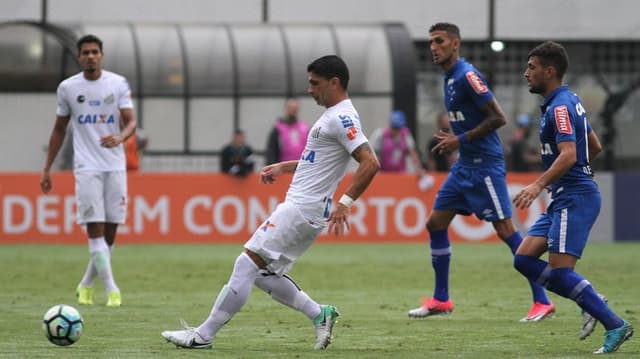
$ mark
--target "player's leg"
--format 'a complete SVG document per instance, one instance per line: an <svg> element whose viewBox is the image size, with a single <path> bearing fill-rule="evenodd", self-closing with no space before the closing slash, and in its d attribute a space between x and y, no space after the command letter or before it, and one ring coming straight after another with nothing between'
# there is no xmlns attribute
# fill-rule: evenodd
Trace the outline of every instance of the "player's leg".
<svg viewBox="0 0 640 359"><path fill-rule="evenodd" d="M466 198L473 212L479 218L492 223L500 239L507 244L514 255L522 241L522 237L513 224L512 219L512 209L506 181L506 174L504 166L494 166L476 170L471 176L473 185L465 190ZM543 287L532 281L528 281L532 292L533 304L526 316L520 320L524 322L541 320L553 314L555 310L553 303L549 300Z"/></svg>
<svg viewBox="0 0 640 359"><path fill-rule="evenodd" d="M616 351L623 343L633 335L633 327L610 309L607 303L595 290L589 281L573 270L574 269L577 258L570 254L564 253L550 253L549 257L552 269L549 276L549 289L558 294L574 301L586 312L599 321L606 328L605 339L603 346L595 351L595 353L608 353Z"/></svg>
<svg viewBox="0 0 640 359"><path fill-rule="evenodd" d="M238 256L234 265L233 271L228 282L220 292L212 309L208 318L197 328L197 332L201 335L204 340L210 341L216 334L245 304L250 294L255 281L258 276L259 266L251 259L255 254L245 251Z"/></svg>
<svg viewBox="0 0 640 359"><path fill-rule="evenodd" d="M289 275L278 276L267 271L261 270L259 275L255 282L256 286L271 296L275 300L291 308L301 312L307 316L311 320L315 319L321 312L321 305L316 302L295 283Z"/></svg>
<svg viewBox="0 0 640 359"><path fill-rule="evenodd" d="M76 292L79 304L89 305L93 303L93 290L94 280L98 273L96 269L94 258L100 257L98 241L104 241L104 225L96 226L91 223L103 223L105 218L102 193L104 184L102 172L80 172L75 174L75 187L77 206L77 222L81 225L86 225L87 229L89 250L90 255L88 264L83 277L77 287Z"/></svg>
<svg viewBox="0 0 640 359"><path fill-rule="evenodd" d="M536 322L552 316L555 312L555 308L552 302L548 297L544 287L534 281L529 279L528 281L532 294L533 300L533 304L526 316L519 321L524 322ZM523 240L520 234L516 229L512 222L511 218L504 219L493 222L493 225L499 237L510 249L514 256Z"/></svg>
<svg viewBox="0 0 640 359"><path fill-rule="evenodd" d="M190 327L183 321L183 330L163 331L161 334L165 339L179 347L191 349L208 349L212 347L213 339L218 331L239 311L246 302L250 294L256 278L258 274L259 267L246 252L242 252L236 259L233 270L228 282L223 287L219 293L210 313L208 317L198 328Z"/></svg>
<svg viewBox="0 0 640 359"><path fill-rule="evenodd" d="M456 214L456 210L441 210L435 209L429 217L426 225L430 241L431 261L435 279L433 298L423 298L423 304L419 307L409 311L408 316L415 318L424 317L437 314L446 314L451 312L454 308L453 304L449 296L449 274L451 251L451 247L448 235L448 226Z"/></svg>
<svg viewBox="0 0 640 359"><path fill-rule="evenodd" d="M127 183L125 171L115 171L105 173L104 177L104 201L106 222L104 226L104 231L105 241L108 249L107 253L108 265L105 269L105 273L99 274L105 285L108 295L108 299L107 306L116 307L120 306L122 302L120 290L116 283L111 264L112 247L115 241L118 225L125 223L127 207Z"/></svg>
<svg viewBox="0 0 640 359"><path fill-rule="evenodd" d="M105 224L103 223L92 222L87 224L87 231L89 235L89 249L91 256L91 260L93 263L98 276L101 279L110 298L112 292L120 292L115 282L111 266L111 260L109 248L104 238L104 232ZM109 306L120 306L113 304Z"/></svg>
<svg viewBox="0 0 640 359"><path fill-rule="evenodd" d="M316 332L316 342L314 348L319 350L326 349L331 342L333 328L339 314L337 307L330 305L320 305L301 290L291 277L287 275L294 263L311 245L324 229L324 225L315 225L309 222L317 223L322 220L307 220L314 217L312 213L305 213L294 206L286 203L279 206L266 222L273 227L263 225L245 246L249 253L253 253L260 259L264 259L265 266L261 266L260 274L256 280L255 285L269 294L275 300L285 305L302 312L311 320ZM288 226L281 226L284 222Z"/></svg>
<svg viewBox="0 0 640 359"><path fill-rule="evenodd" d="M255 285L267 293L275 300L306 315L313 323L316 330L317 342L314 349L325 349L331 342L332 329L337 320L339 313L336 307L331 305L321 305L316 302L295 283L291 277L287 275L279 276L267 271L262 271L256 280Z"/></svg>

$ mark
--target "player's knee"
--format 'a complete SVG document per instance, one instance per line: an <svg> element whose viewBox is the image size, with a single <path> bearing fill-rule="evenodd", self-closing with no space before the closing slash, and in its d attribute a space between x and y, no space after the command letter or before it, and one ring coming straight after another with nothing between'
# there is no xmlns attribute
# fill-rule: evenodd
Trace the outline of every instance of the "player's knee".
<svg viewBox="0 0 640 359"><path fill-rule="evenodd" d="M445 229L446 229L446 225L443 229L442 227L443 226L436 222L438 221L433 220L430 218L427 222L425 226L427 230L427 231L431 232L438 231Z"/></svg>
<svg viewBox="0 0 640 359"><path fill-rule="evenodd" d="M532 257L524 255L516 254L514 257L513 264L514 268L523 275L528 278L534 278L536 274L532 272L532 267L530 264Z"/></svg>

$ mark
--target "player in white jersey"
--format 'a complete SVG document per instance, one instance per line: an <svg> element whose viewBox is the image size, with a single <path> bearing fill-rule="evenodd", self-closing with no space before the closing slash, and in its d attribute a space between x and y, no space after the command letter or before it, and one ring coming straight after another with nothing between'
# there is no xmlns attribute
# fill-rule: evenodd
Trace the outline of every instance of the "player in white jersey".
<svg viewBox="0 0 640 359"><path fill-rule="evenodd" d="M204 349L211 348L214 336L244 305L254 285L269 294L274 300L301 312L311 320L316 330L315 349L323 350L330 344L333 327L339 314L335 306L319 304L309 297L287 274L295 261L313 242L327 226L329 232L339 236L348 228L348 215L350 206L365 190L379 169L379 163L362 131L358 114L348 97L347 91L349 74L346 64L337 56L329 55L317 59L308 66L308 91L318 104L328 108L313 126L308 136L306 147L299 160L281 162L264 167L261 171L261 181L266 184L273 183L282 173L295 173L286 198L257 230L245 246L245 250L237 258L230 279L220 292L208 318L196 329L183 322L184 330L165 331L161 334L166 340L181 348ZM337 186L344 176L350 156L359 163L351 184L336 205L332 207L332 199Z"/></svg>
<svg viewBox="0 0 640 359"><path fill-rule="evenodd" d="M115 240L118 225L125 222L127 199L126 169L123 142L135 132L136 123L129 85L124 77L101 69L103 56L102 41L94 35L85 35L77 41L78 57L82 72L62 81L57 90L56 121L50 137L47 158L40 183L43 193L49 193L54 185L50 175L50 168L64 140L67 126L70 121L73 128L74 172L78 223L86 226L89 242L90 259L85 273L77 288L78 304L93 304L93 284L96 276L100 277L108 294L107 306L116 307L121 306L121 293L115 282L111 267L111 248Z"/></svg>

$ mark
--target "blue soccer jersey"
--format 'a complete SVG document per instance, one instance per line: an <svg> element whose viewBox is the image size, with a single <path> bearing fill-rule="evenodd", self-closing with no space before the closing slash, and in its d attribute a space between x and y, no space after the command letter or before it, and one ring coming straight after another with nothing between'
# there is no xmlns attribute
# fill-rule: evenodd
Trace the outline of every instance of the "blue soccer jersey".
<svg viewBox="0 0 640 359"><path fill-rule="evenodd" d="M444 102L449 115L451 128L454 134L459 135L476 127L485 119L485 115L480 108L494 97L481 73L462 58L457 61L455 65L444 74ZM482 167L489 165L504 163L503 150L501 142L497 132L493 131L485 136L463 144L459 147L459 162L465 166Z"/></svg>
<svg viewBox="0 0 640 359"><path fill-rule="evenodd" d="M579 97L565 85L558 88L545 98L541 106L540 132L541 154L545 170L549 168L559 155L558 144L562 142L576 142L576 163L557 181L551 184L551 192L554 197L563 191L573 193L597 191L597 187L593 179L593 173L589 163L588 135L591 131L591 127L586 118L586 112L580 101Z"/></svg>
<svg viewBox="0 0 640 359"><path fill-rule="evenodd" d="M485 136L460 145L458 160L452 167L448 176L438 192L433 209L446 210L452 209L463 215L475 214L480 219L492 222L512 217L510 200L506 183L502 144L495 130ZM480 108L495 97L480 73L470 64L460 58L454 66L444 74L444 89L445 105L449 114L450 122L453 133L457 135L477 127L487 117Z"/></svg>

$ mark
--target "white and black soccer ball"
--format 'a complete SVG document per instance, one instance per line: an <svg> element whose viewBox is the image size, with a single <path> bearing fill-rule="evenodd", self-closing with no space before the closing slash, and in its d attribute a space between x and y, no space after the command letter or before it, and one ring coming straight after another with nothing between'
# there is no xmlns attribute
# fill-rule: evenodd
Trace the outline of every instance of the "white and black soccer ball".
<svg viewBox="0 0 640 359"><path fill-rule="evenodd" d="M45 313L42 326L47 338L51 343L61 346L68 346L78 341L82 334L84 326L83 320L79 312L74 307L64 304L60 304L52 307Z"/></svg>

